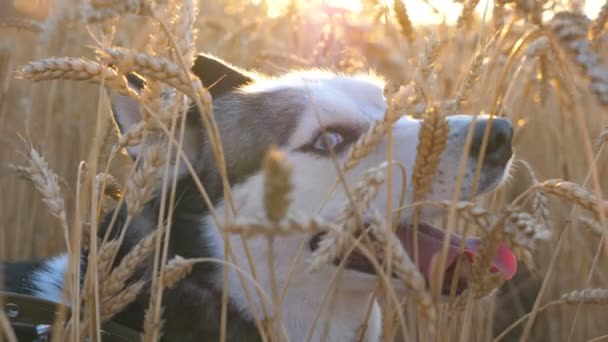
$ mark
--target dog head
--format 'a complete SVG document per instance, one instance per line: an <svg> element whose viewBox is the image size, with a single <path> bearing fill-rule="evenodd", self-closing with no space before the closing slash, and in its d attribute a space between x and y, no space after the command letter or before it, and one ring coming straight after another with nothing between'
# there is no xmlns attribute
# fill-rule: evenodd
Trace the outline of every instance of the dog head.
<svg viewBox="0 0 608 342"><path fill-rule="evenodd" d="M353 168L342 174L338 171L350 149L378 120L382 120L387 107L382 81L371 75L346 76L323 71L300 71L277 77L263 77L246 72L210 56L200 55L192 70L212 94L214 116L220 134L235 211L229 209L228 202L222 195L221 177L213 157L212 148L198 113L193 107L188 114L184 150L215 205L220 220L237 212L241 217L254 217L263 212L264 181L261 167L263 159L270 146L277 146L293 167L292 178L291 207L303 215L320 216L331 223L348 201L348 194L362 178L367 170L377 167L388 160L389 139L385 137ZM511 146L512 128L506 119L455 115L446 118L449 128L446 147L441 153L438 168L424 200L451 200L455 190L459 191L461 200L470 199L484 135L488 125L487 145L479 174L477 193L481 194L493 190L506 176L512 154ZM252 272L249 260L253 259L261 288L270 291L271 272L280 288L288 287L285 304L291 295L313 301L320 297L336 269L332 264L313 274L305 272L310 258L318 245L319 235L294 234L274 240L274 266L268 263L269 244L265 237L248 239L248 251L238 237L231 237L233 253L236 262L247 271ZM421 121L404 116L393 125L391 134L393 178L389 190L386 181L370 206L381 213L386 213L390 202L395 209L400 203L405 188L405 205L412 202L412 188L398 165L411 174L416 157ZM437 209L423 208L420 217L418 243L419 270L427 276L431 258L439 251L444 235L443 230L426 223L440 213ZM371 264L353 253L352 260L347 260L340 287L342 293L370 293L375 283ZM214 222L199 200L190 208L199 207L203 223L199 238L214 245L216 256L221 258L223 251L220 232L223 222ZM117 97L114 102L115 119L122 131L126 130L141 118L138 107L128 98ZM395 215L398 237L409 254L413 255L411 222L412 210L408 208ZM515 273L516 262L512 253L501 246L492 265L493 270L509 278ZM471 132L470 149L460 187L456 189L459 168L469 128ZM450 242L446 272L452 267L459 255L460 236L452 236ZM464 254L474 259L479 240L467 239L464 243ZM237 279L231 283L232 296L239 297L242 292ZM185 167L180 167L177 175L180 179L191 177ZM329 191L342 175L342 180L334 191ZM369 213L363 213L364 225ZM129 151L135 156L137 148ZM452 280L446 276L446 284ZM467 286L464 281L460 290Z"/></svg>

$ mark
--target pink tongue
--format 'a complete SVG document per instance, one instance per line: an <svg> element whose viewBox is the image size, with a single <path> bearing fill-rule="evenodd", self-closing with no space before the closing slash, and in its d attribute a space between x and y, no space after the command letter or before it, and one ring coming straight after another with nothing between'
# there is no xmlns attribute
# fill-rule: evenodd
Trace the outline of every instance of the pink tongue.
<svg viewBox="0 0 608 342"><path fill-rule="evenodd" d="M419 268L426 276L433 256L441 251L444 235L444 231L427 224L421 223L418 226L418 244ZM501 243L491 264L490 272L495 273L500 272L507 280L511 279L517 271L517 259L513 252L505 245ZM460 253L460 245L462 238L458 235L453 234L451 237L449 245L446 266L446 270L453 264ZM400 230L400 238L403 245L409 254L413 257L414 251L413 226ZM463 253L472 261L478 254L481 241L479 238L467 238L464 243L464 249Z"/></svg>

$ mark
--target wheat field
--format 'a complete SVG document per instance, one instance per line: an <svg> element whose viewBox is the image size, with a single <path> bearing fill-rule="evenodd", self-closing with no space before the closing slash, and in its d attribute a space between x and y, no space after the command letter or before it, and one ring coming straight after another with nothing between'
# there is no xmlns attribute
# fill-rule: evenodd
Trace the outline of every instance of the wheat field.
<svg viewBox="0 0 608 342"><path fill-rule="evenodd" d="M211 53L236 65L275 76L290 69L321 67L347 73L374 70L388 80L386 96L397 101L409 90L400 110L430 122L455 113L487 113L510 118L516 129L513 143L516 159L510 179L494 195L468 202L442 204L456 209L460 229L471 218L490 246L498 240L507 241L517 253L522 265L513 281L503 282L479 273L472 289L444 304L408 303L404 310L408 329L400 332L397 325L386 324L385 340L419 341L608 341L608 232L606 228L608 177L608 157L604 147L608 137L608 33L603 32L608 16L608 1L591 18L581 11L584 1L548 0L501 0L489 5L485 1L465 0L456 3L461 11L455 23L419 24L407 1L356 0L360 10L321 7L321 1L208 0L197 2L183 0L59 0L21 1L0 0L0 190L0 260L13 261L47 257L68 250L76 261L82 245L93 250L89 264L94 264L98 273L87 271L87 282L64 293L73 303L83 299L82 315L58 315L53 340L76 341L90 335L136 296L143 284L123 286L130 269L109 271L107 259L115 252L117 241L91 242L90 235L99 219L98 214L124 200L135 210L147 197L145 183L159 181L133 171L132 161L120 149L142 139L142 131L166 132L156 126L170 127L173 112L152 99L166 88L204 108L212 100L184 68L198 51ZM150 90L138 98L158 115L159 124L145 124L119 139L111 118L108 91L129 93L124 74L137 69L149 82ZM165 262L155 289L170 286L186 275L195 261L176 258ZM152 298L141 340L156 341L162 334L159 300ZM134 261L162 254L153 233L130 254ZM0 340L15 341L4 313L0 313ZM415 332L430 311L438 313L431 325L432 334ZM164 164L162 153L151 148L145 157L151 168ZM265 328L268 341L282 340L276 329ZM417 5L435 9L434 0L424 0ZM274 172L282 173L279 159ZM180 100L173 105L178 113Z"/></svg>

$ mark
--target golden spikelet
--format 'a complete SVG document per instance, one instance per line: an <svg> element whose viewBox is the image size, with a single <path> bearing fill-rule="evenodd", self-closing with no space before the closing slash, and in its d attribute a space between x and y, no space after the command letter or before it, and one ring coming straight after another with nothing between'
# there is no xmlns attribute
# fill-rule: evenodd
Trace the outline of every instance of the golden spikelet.
<svg viewBox="0 0 608 342"><path fill-rule="evenodd" d="M600 208L598 210L598 200L595 195L580 185L570 182L557 179L552 180L548 180L535 186L537 188L549 194L551 194L567 200L580 206L585 209L591 211L595 216L597 220L600 216L599 210L607 211L608 207L608 202L599 199L599 204Z"/></svg>
<svg viewBox="0 0 608 342"><path fill-rule="evenodd" d="M507 241L512 248L514 253L524 262L529 269L534 269L534 265L530 257L537 248L539 243L549 240L552 234L546 225L537 221L532 215L517 208L508 207L503 210L506 216L505 227L505 233Z"/></svg>
<svg viewBox="0 0 608 342"><path fill-rule="evenodd" d="M162 279L163 289L172 288L178 282L182 279L189 275L194 265L193 261L183 258L179 256L176 256L168 262L164 267L164 270L162 275Z"/></svg>
<svg viewBox="0 0 608 342"><path fill-rule="evenodd" d="M184 73L179 65L168 59L163 57L152 56L146 53L137 52L124 48L115 47L98 49L97 53L100 60L110 65L114 65L123 73L135 72L141 75L166 84L182 92L192 98L194 98L199 94L192 92L192 85L197 92L202 92L202 85L197 77L189 73Z"/></svg>
<svg viewBox="0 0 608 342"><path fill-rule="evenodd" d="M543 35L528 44L525 54L527 58L532 58L541 55L546 54L550 49L550 41L548 37Z"/></svg>
<svg viewBox="0 0 608 342"><path fill-rule="evenodd" d="M40 152L30 143L26 143L27 152L26 159L29 165L25 166L17 166L11 165L11 168L22 177L32 182L42 196L42 201L47 207L50 213L59 220L64 232L64 237L66 245L69 249L70 243L67 216L64 198L59 182L59 178L49 166L47 162Z"/></svg>
<svg viewBox="0 0 608 342"><path fill-rule="evenodd" d="M100 300L104 301L114 296L123 289L124 285L137 269L154 250L156 245L156 239L160 233L158 229L144 237L127 255L125 255L122 259L117 267L113 269L109 276L102 281L100 293Z"/></svg>
<svg viewBox="0 0 608 342"><path fill-rule="evenodd" d="M183 58L188 67L194 63L195 49L195 45L197 30L195 26L195 22L198 16L198 1L194 0L185 0L176 4L177 8L174 15L171 19L172 33L177 41L177 47Z"/></svg>
<svg viewBox="0 0 608 342"><path fill-rule="evenodd" d="M454 111L457 112L462 110L463 106L468 100L471 94L473 88L479 78L485 56L485 51L477 51L471 63L469 70L467 74L463 80L453 100L453 102L456 107Z"/></svg>
<svg viewBox="0 0 608 342"><path fill-rule="evenodd" d="M119 137L118 146L119 149L136 146L142 143L144 136L146 132L149 127L145 121L140 121L134 125L126 132L125 132Z"/></svg>
<svg viewBox="0 0 608 342"><path fill-rule="evenodd" d="M377 145L384 137L387 131L387 124L384 120L374 122L370 128L357 140L349 150L344 164L344 170L346 171L351 169L358 165L359 161L372 152Z"/></svg>
<svg viewBox="0 0 608 342"><path fill-rule="evenodd" d="M261 219L249 218L238 218L223 226L221 229L229 233L241 235L246 238L262 235L263 236L281 236L290 235L296 233L305 233L312 234L335 229L330 223L324 222L321 218L317 217L305 218L301 215L289 213L285 219L278 223L270 223L265 218Z"/></svg>
<svg viewBox="0 0 608 342"><path fill-rule="evenodd" d="M408 98L412 95L414 90L412 86L401 86L398 90L389 100L387 109L383 120L375 121L370 127L353 145L349 150L343 165L344 171L348 171L358 165L359 161L371 153L376 147L395 122L401 118L405 114L404 105L404 100Z"/></svg>
<svg viewBox="0 0 608 342"><path fill-rule="evenodd" d="M551 214L549 208L549 200L547 196L540 190L535 190L534 195L533 208L536 215L540 220L540 221L544 223L549 230L551 226ZM538 184L540 183L534 171L530 165L526 161L522 160L516 160L519 164L524 166L531 178L534 184Z"/></svg>
<svg viewBox="0 0 608 342"><path fill-rule="evenodd" d="M113 69L102 65L96 62L80 58L61 57L57 58L49 58L43 59L29 63L20 69L19 73L21 77L34 81L64 79L65 80L86 81L98 84L102 83L106 86L125 96L137 97L137 95L133 90L129 88L127 80L124 76L119 74Z"/></svg>
<svg viewBox="0 0 608 342"><path fill-rule="evenodd" d="M111 298L103 302L101 306L100 314L102 322L104 322L108 320L118 313L124 310L130 303L134 301L145 285L145 281L138 281L132 284L131 284L119 292Z"/></svg>
<svg viewBox="0 0 608 342"><path fill-rule="evenodd" d="M286 215L290 205L289 195L292 189L290 178L292 170L292 166L286 159L284 155L275 147L271 147L267 153L263 162L264 182L264 208L268 219L275 224L282 220Z"/></svg>
<svg viewBox="0 0 608 342"><path fill-rule="evenodd" d="M590 40L592 40L595 44L601 35L605 27L608 20L608 1L605 1L598 14L595 20L591 23L588 35Z"/></svg>
<svg viewBox="0 0 608 342"><path fill-rule="evenodd" d="M585 225L589 230L595 234L600 237L604 234L604 230L605 230L600 223L596 220L592 218L586 217L582 217L578 218L578 221Z"/></svg>
<svg viewBox="0 0 608 342"><path fill-rule="evenodd" d="M399 24L402 33L407 39L410 44L414 43L415 38L415 34L413 26L411 21L408 15L407 10L405 4L403 0L395 0L393 7L397 21Z"/></svg>
<svg viewBox="0 0 608 342"><path fill-rule="evenodd" d="M440 161L440 156L446 145L449 132L449 126L440 110L434 107L428 109L424 115L424 119L419 129L417 150L416 153L416 160L413 168L411 185L413 183L414 191L414 200L417 201L423 198L429 189L431 185Z"/></svg>
<svg viewBox="0 0 608 342"><path fill-rule="evenodd" d="M582 289L574 290L561 296L561 302L568 304L591 304L608 305L608 289L604 288L586 288Z"/></svg>
<svg viewBox="0 0 608 342"><path fill-rule="evenodd" d="M104 278L109 275L112 267L113 259L117 252L120 246L119 241L115 240L111 240L102 244L99 248L96 261L98 264L97 269L100 276ZM88 262L92 262L91 260Z"/></svg>
<svg viewBox="0 0 608 342"><path fill-rule="evenodd" d="M454 205L455 206L456 214L460 217L470 222L476 223L474 224L483 230L487 230L490 226L494 219L494 215L482 207L473 202L459 201L455 203L451 201L442 201L438 203L438 204L446 209L446 210L450 208Z"/></svg>
<svg viewBox="0 0 608 342"><path fill-rule="evenodd" d="M443 43L433 37L432 37L425 40L424 52L421 57L419 63L419 69L421 76L421 81L426 81L432 73L434 65L440 53Z"/></svg>
<svg viewBox="0 0 608 342"><path fill-rule="evenodd" d="M473 19L475 8L478 4L479 0L465 0L464 3L461 13L457 21L457 27L461 28L461 27L469 25Z"/></svg>
<svg viewBox="0 0 608 342"><path fill-rule="evenodd" d="M125 196L125 200L127 204L127 208L129 215L133 216L140 212L146 203L152 199L157 188L159 172L165 161L165 151L161 144L154 144L146 147L142 153L141 162L127 181Z"/></svg>
<svg viewBox="0 0 608 342"><path fill-rule="evenodd" d="M103 194L115 200L119 200L122 196L122 192L121 187L115 177L109 174L103 173L99 173L96 177L96 190L97 194L101 194L103 188Z"/></svg>
<svg viewBox="0 0 608 342"><path fill-rule="evenodd" d="M151 291L148 307L145 312L144 317L144 327L143 332L141 335L141 341L150 341L154 340L154 337L159 338L161 337L163 326L164 328L164 321L162 318L157 320L154 314L155 309L158 305L159 298L157 288L158 285L153 285ZM163 307L164 306L160 305L160 318L163 314Z"/></svg>

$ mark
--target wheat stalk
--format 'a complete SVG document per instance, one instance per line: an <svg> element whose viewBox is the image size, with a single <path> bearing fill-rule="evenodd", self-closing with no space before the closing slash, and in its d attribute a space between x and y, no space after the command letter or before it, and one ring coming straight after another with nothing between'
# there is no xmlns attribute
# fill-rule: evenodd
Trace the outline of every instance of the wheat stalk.
<svg viewBox="0 0 608 342"><path fill-rule="evenodd" d="M0 28L11 28L38 33L44 31L44 26L38 22L30 19L22 18L12 18L4 18L0 19Z"/></svg>

